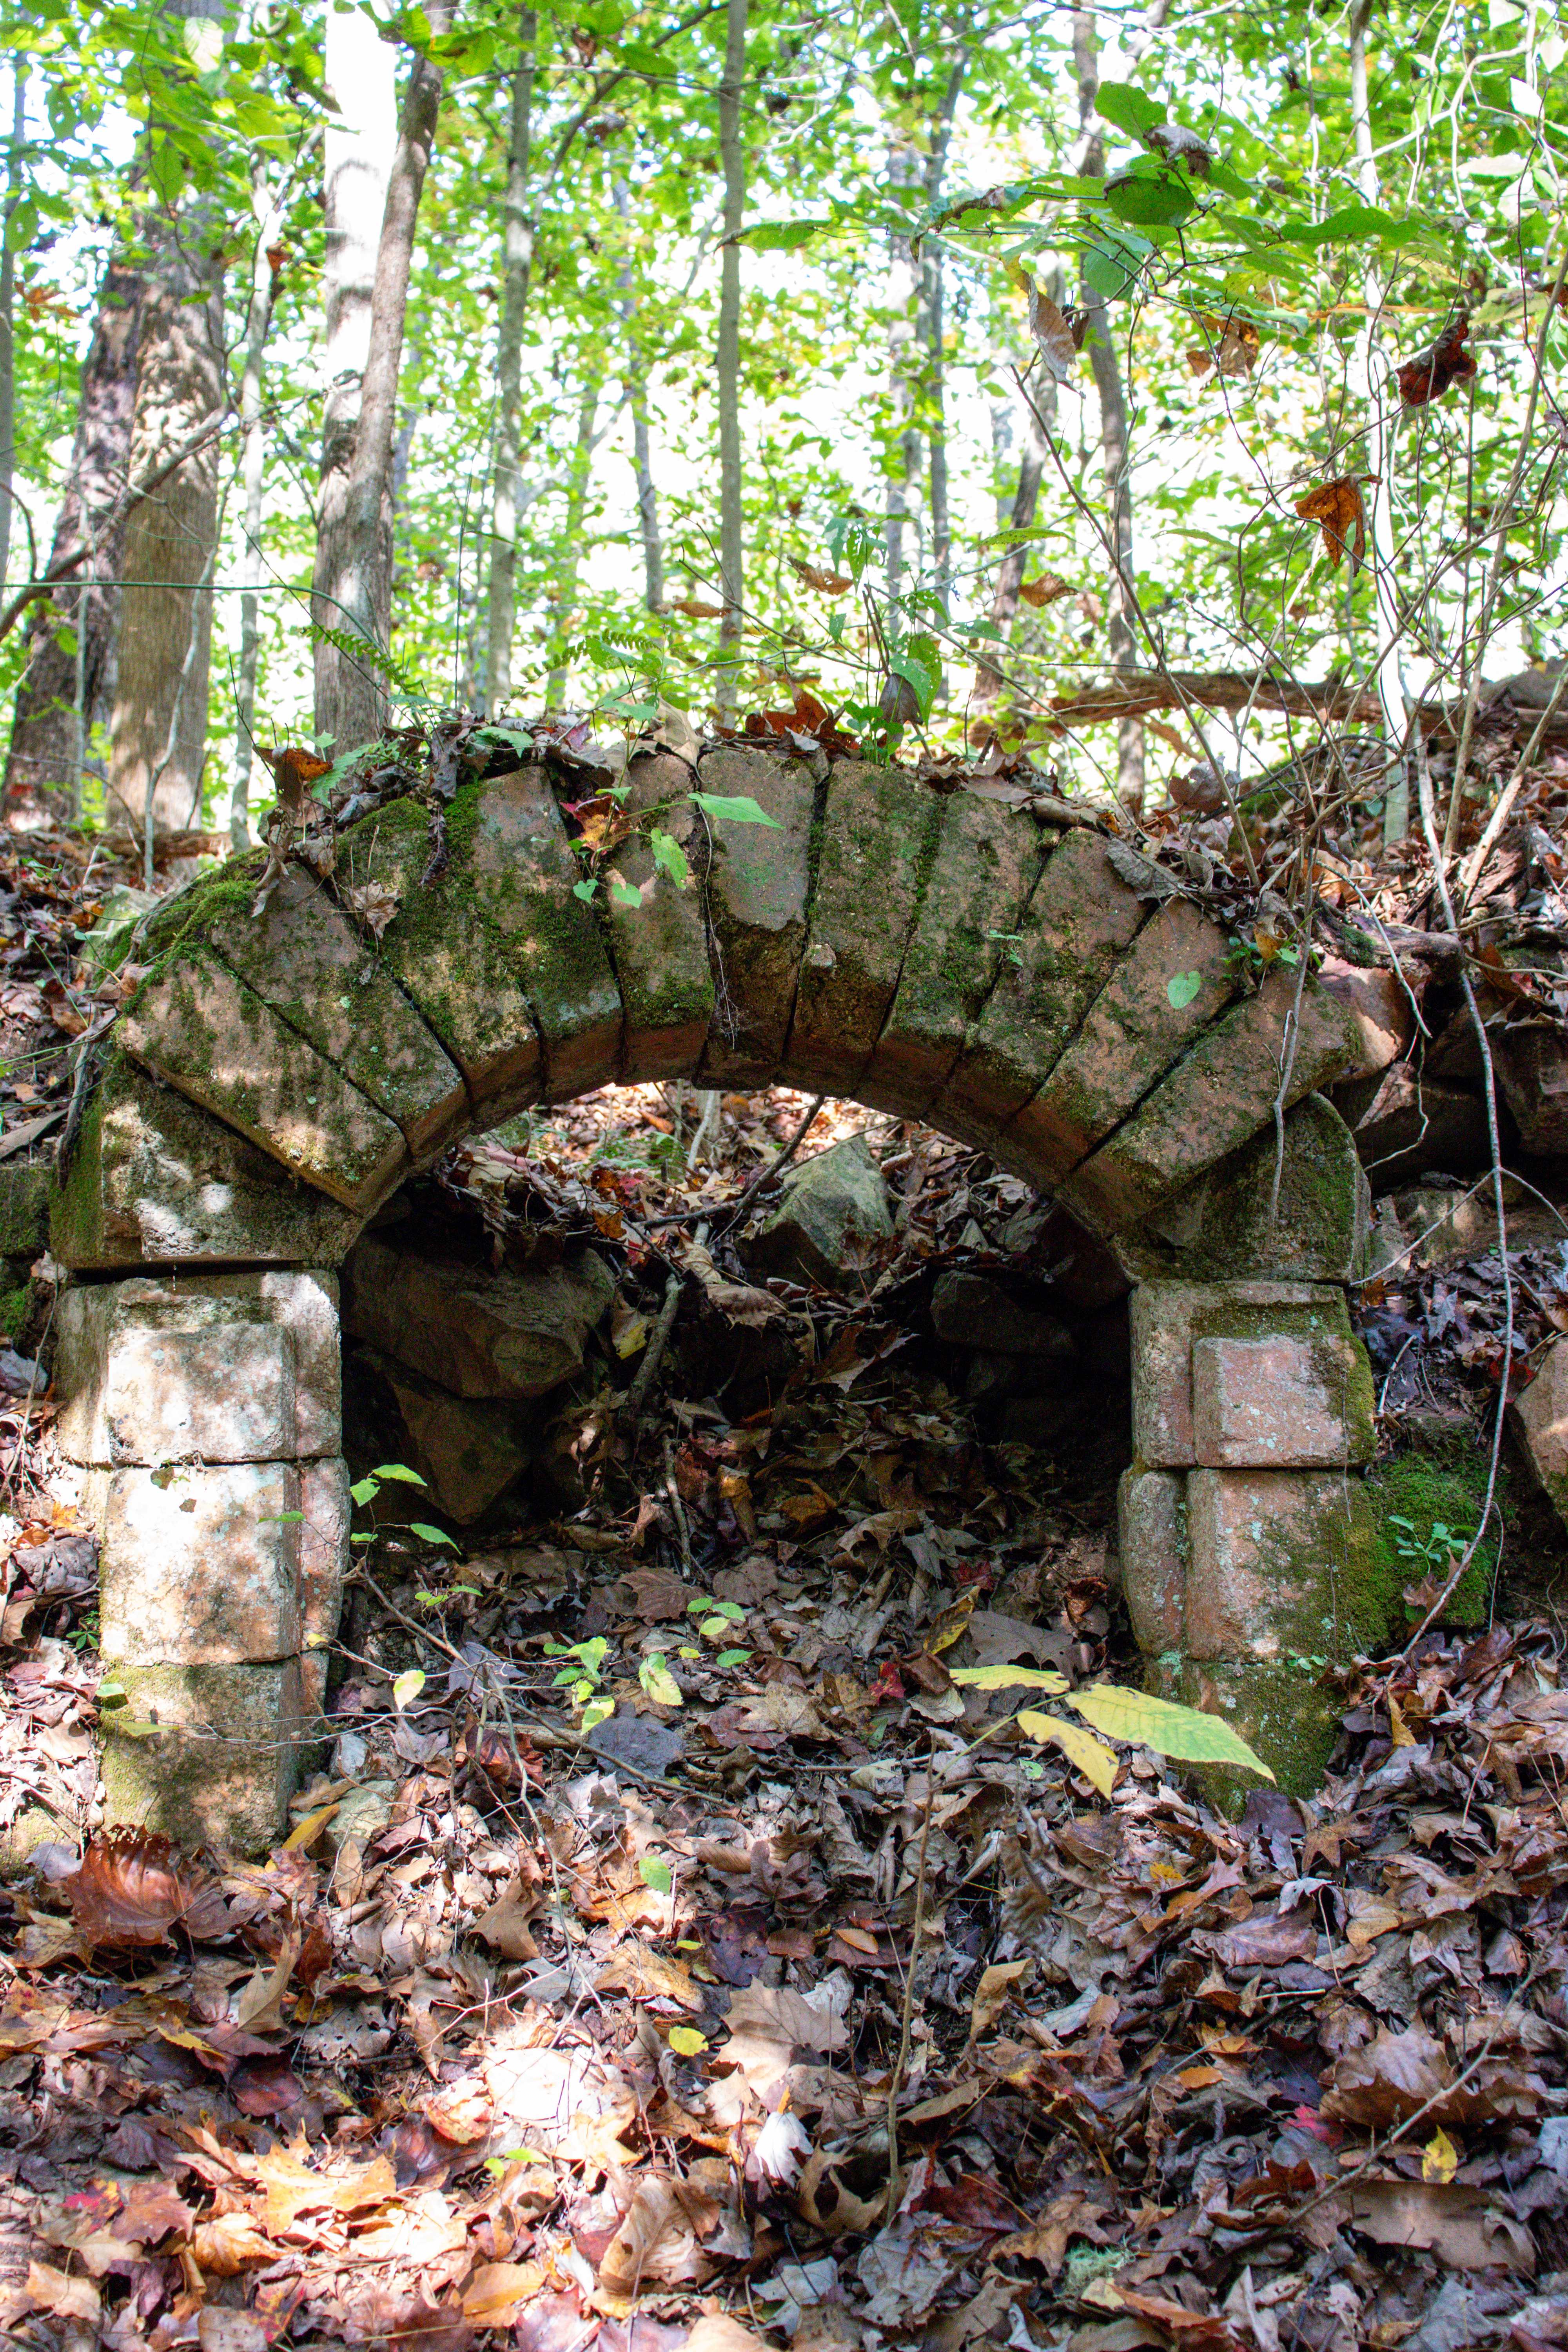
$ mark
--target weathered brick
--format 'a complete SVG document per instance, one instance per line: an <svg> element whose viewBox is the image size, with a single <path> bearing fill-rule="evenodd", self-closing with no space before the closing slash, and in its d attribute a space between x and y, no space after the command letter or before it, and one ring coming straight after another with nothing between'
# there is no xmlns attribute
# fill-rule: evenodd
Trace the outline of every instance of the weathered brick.
<svg viewBox="0 0 1568 2352"><path fill-rule="evenodd" d="M1009 960L1009 945L1021 929L1031 894L1040 877L1047 845L1035 818L962 791L942 799L939 834L929 855L930 871L909 937L894 1001L856 1090L860 1100L903 1116L921 1117L938 1101L975 1022Z"/></svg>
<svg viewBox="0 0 1568 2352"><path fill-rule="evenodd" d="M1250 1278L1345 1284L1363 1278L1370 1212L1370 1189L1346 1123L1327 1097L1310 1094L1285 1115L1283 1164L1272 1122L1244 1147L1159 1207L1141 1226L1117 1234L1118 1255L1140 1279L1207 1281Z"/></svg>
<svg viewBox="0 0 1568 2352"><path fill-rule="evenodd" d="M1034 1097L1146 918L1148 909L1117 876L1106 857L1104 840L1088 829L1076 829L1056 846L1016 927L1018 935L999 966L994 986L977 1013L936 1108L952 1130L1009 1155L1007 1164L1034 1178L1026 1135L1011 1141L1008 1122Z"/></svg>
<svg viewBox="0 0 1568 2352"><path fill-rule="evenodd" d="M941 801L900 771L841 760L832 768L819 837L817 873L785 1062L789 1084L851 1095L893 1003L920 892L923 861L941 818Z"/></svg>
<svg viewBox="0 0 1568 2352"><path fill-rule="evenodd" d="M112 1271L142 1265L247 1260L329 1265L338 1263L362 1228L361 1215L288 1175L278 1161L121 1055L115 1055L88 1107L50 1214L50 1249L64 1265L80 1271Z"/></svg>
<svg viewBox="0 0 1568 2352"><path fill-rule="evenodd" d="M114 1664L212 1665L277 1660L298 1653L300 1633L298 1597L300 1476L294 1465L272 1462L174 1471L120 1469L110 1474L102 1527L101 1652Z"/></svg>
<svg viewBox="0 0 1568 2352"><path fill-rule="evenodd" d="M622 1027L621 1001L596 916L574 890L582 875L544 768L531 764L458 794L447 815L448 831L486 921L494 926L524 985L543 1049L545 1098L559 1102L605 1083L616 1074Z"/></svg>
<svg viewBox="0 0 1568 2352"><path fill-rule="evenodd" d="M118 1024L117 1042L137 1060L232 1126L311 1184L353 1209L368 1210L386 1195L408 1164L408 1150L399 1129L208 950L180 950L164 970L148 980Z"/></svg>
<svg viewBox="0 0 1568 2352"><path fill-rule="evenodd" d="M149 1276L68 1289L60 1297L55 1376L63 1402L56 1431L66 1455L83 1463L157 1462L195 1454L216 1461L334 1454L341 1444L341 1360L336 1276L323 1272L276 1270L246 1274ZM280 1349L277 1377L287 1380L289 1406L275 1423L258 1417L263 1397L247 1394L247 1380L267 1370L274 1345ZM147 1371L146 1393L140 1392L138 1366ZM265 1391L277 1399L276 1381Z"/></svg>
<svg viewBox="0 0 1568 2352"><path fill-rule="evenodd" d="M1282 1794L1300 1799L1317 1796L1340 1733L1339 1712L1318 1685L1315 1675L1293 1664L1257 1660L1243 1662L1188 1660L1183 1664L1173 1687L1163 1695L1226 1720L1270 1769ZM1203 1765L1189 1773L1215 1809L1238 1818L1259 1784L1256 1773L1242 1768Z"/></svg>
<svg viewBox="0 0 1568 2352"><path fill-rule="evenodd" d="M300 866L289 866L258 916L227 899L215 916L196 921L214 949L252 989L398 1125L416 1160L434 1157L468 1118L468 1097L460 1074L426 1024L340 909Z"/></svg>
<svg viewBox="0 0 1568 2352"><path fill-rule="evenodd" d="M451 840L449 814L444 863L437 857L424 809L406 798L388 804L346 829L339 839L335 883L342 893L376 884L391 893L398 905L380 940L379 954L386 969L420 1012L464 1076L473 1100L492 1123L540 1098L543 1057L529 995L502 934L468 872L462 842ZM477 787L469 785L458 797L468 814Z"/></svg>
<svg viewBox="0 0 1568 2352"><path fill-rule="evenodd" d="M1170 1471L1148 1470L1136 1462L1122 1475L1118 1492L1119 1538L1124 1597L1139 1648L1151 1659L1168 1662L1182 1648L1187 1559L1187 1539L1184 1478Z"/></svg>
<svg viewBox="0 0 1568 2352"><path fill-rule="evenodd" d="M1275 1334L1247 1339L1211 1337L1194 1339L1192 1350L1192 1423L1196 1460L1206 1466L1292 1469L1368 1462L1376 1444L1372 1385L1364 1349L1339 1336L1311 1339Z"/></svg>
<svg viewBox="0 0 1568 2352"><path fill-rule="evenodd" d="M1026 1146L1034 1163L1064 1177L1123 1119L1234 994L1227 937L1216 925L1182 900L1160 908L1122 956L1043 1087L1011 1123L1009 1140ZM1195 992L1188 1000L1184 988L1195 981Z"/></svg>
<svg viewBox="0 0 1568 2352"><path fill-rule="evenodd" d="M700 1060L715 1003L700 888L707 851L706 826L688 799L695 780L690 763L666 751L634 758L627 766L626 814L637 818L660 810L659 825L676 840L692 866L692 887L681 889L658 869L645 838L634 838L616 852L615 861L628 882L647 894L638 908L621 907L606 895L604 914L625 1013L622 1076L628 1081L691 1077Z"/></svg>
<svg viewBox="0 0 1568 2352"><path fill-rule="evenodd" d="M1186 1479L1190 1557L1184 1611L1184 1650L1194 1660L1302 1660L1302 1672L1311 1674L1313 1658L1342 1662L1387 1636L1389 1597L1376 1563L1374 1518L1363 1485L1352 1473L1198 1469Z"/></svg>
<svg viewBox="0 0 1568 2352"><path fill-rule="evenodd" d="M789 1034L805 934L816 786L809 765L752 750L728 746L700 761L700 790L718 797L753 797L774 825L713 817L706 902L715 959L717 1003L698 1082L710 1087L766 1083L779 1070Z"/></svg>
<svg viewBox="0 0 1568 2352"><path fill-rule="evenodd" d="M1129 1304L1132 1371L1132 1433L1135 1455L1152 1467L1184 1467L1196 1462L1192 1410L1192 1359L1194 1339L1214 1334L1247 1339L1282 1331L1306 1339L1321 1337L1350 1340L1348 1316L1342 1294L1327 1286L1268 1282L1204 1284L1151 1282L1134 1288Z"/></svg>
<svg viewBox="0 0 1568 2352"><path fill-rule="evenodd" d="M1137 1222L1180 1185L1191 1182L1252 1137L1271 1119L1286 1061L1287 1029L1296 1003L1297 974L1275 968L1258 992L1223 1013L1117 1132L1061 1187L1063 1203L1100 1230L1116 1231ZM1299 1044L1289 1060L1286 1108L1354 1061L1359 1046L1349 1014L1310 979L1301 993Z"/></svg>
<svg viewBox="0 0 1568 2352"><path fill-rule="evenodd" d="M340 1457L301 1465L298 1583L301 1652L305 1657L323 1650L335 1639L341 1619L344 1581L350 1560L351 1503L347 1464Z"/></svg>
<svg viewBox="0 0 1568 2352"><path fill-rule="evenodd" d="M291 1658L260 1665L194 1665L165 1663L121 1666L113 1677L123 1696L101 1708L105 1824L134 1826L163 1832L192 1853L207 1844L221 1852L262 1853L282 1833L296 1780L299 1744L306 1728L299 1662ZM119 1721L132 1727L121 1735Z"/></svg>

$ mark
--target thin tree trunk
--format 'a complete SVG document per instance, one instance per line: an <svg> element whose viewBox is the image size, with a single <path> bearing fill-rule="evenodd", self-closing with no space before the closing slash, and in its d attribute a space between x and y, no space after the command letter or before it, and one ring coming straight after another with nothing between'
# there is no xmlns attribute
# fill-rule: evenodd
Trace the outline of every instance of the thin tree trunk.
<svg viewBox="0 0 1568 2352"><path fill-rule="evenodd" d="M524 6L519 16L519 58L512 86L512 109L504 217L502 287L497 356L498 396L492 523L486 622L485 704L492 717L506 704L511 693L511 656L515 631L517 540L521 466L521 344L531 282L535 232L528 209L533 94L537 69L535 11Z"/></svg>
<svg viewBox="0 0 1568 2352"><path fill-rule="evenodd" d="M210 441L175 470L156 494L134 507L125 523L119 653L110 743L109 790L111 811L141 834L189 828L199 809L205 752L212 609L210 570L217 523L217 447ZM224 404L221 261L199 249L205 222L188 217L149 224L150 261L141 316L130 469L134 477L149 472Z"/></svg>
<svg viewBox="0 0 1568 2352"><path fill-rule="evenodd" d="M1404 838L1410 829L1409 763L1400 754L1405 734L1407 705L1399 651L1403 636L1392 565L1392 432L1385 425L1381 390L1375 375L1373 323L1384 296L1377 272L1369 266L1364 274L1367 317L1357 341L1357 370L1368 398L1367 469L1374 478L1368 503L1378 646L1383 649L1374 681L1382 710L1389 756L1394 762L1384 804L1383 835L1387 845ZM1349 26L1349 56L1353 127L1360 187L1367 205L1377 206L1382 194L1372 134L1365 43L1372 0L1355 0Z"/></svg>
<svg viewBox="0 0 1568 2352"><path fill-rule="evenodd" d="M397 133L396 53L364 13L328 5L325 28L325 84L337 110L328 117L323 155L325 360L326 385L318 501L314 585L328 589L344 560L348 494L370 332L377 252ZM314 646L314 703L318 734L336 736L346 662L339 648L323 639ZM344 617L323 606L315 616L331 627L345 627Z"/></svg>
<svg viewBox="0 0 1568 2352"><path fill-rule="evenodd" d="M106 586L68 583L35 604L28 627L26 661L16 694L5 778L5 801L54 786L78 790L83 756L94 725L108 725L114 691L115 628L120 592ZM144 287L143 275L116 257L109 262L100 289L93 337L82 367L72 453L48 561L53 564L88 540L93 550L85 570L105 578L123 571L123 526L99 541L96 534L130 472L140 317Z"/></svg>
<svg viewBox="0 0 1568 2352"><path fill-rule="evenodd" d="M721 672L718 698L722 709L732 711L739 697L738 666L742 642L743 598L743 497L739 411L741 276L738 238L745 208L745 160L741 126L746 55L747 0L727 0L724 64L719 93L721 157L724 186L723 236L717 350L717 386L721 486L720 568L722 613L720 625L721 655L728 657Z"/></svg>
<svg viewBox="0 0 1568 2352"><path fill-rule="evenodd" d="M0 589L6 581L10 547L15 467L15 257L11 226L23 192L27 69L19 60L14 66L14 109L4 234L0 243Z"/></svg>
<svg viewBox="0 0 1568 2352"><path fill-rule="evenodd" d="M1013 544L1003 557L987 616L1000 633L997 655L983 656L978 665L973 697L975 704L985 709L1000 699L1004 683L998 664L1015 620L1028 555L1027 544ZM1026 404L1022 405L1025 440L1020 460L1017 484L1007 520L1013 532L1026 530L1035 520L1046 455L1046 445L1033 409ZM1049 421L1055 418L1056 384L1050 381L1037 401Z"/></svg>
<svg viewBox="0 0 1568 2352"><path fill-rule="evenodd" d="M930 449L929 479L934 585L944 621L949 617L951 596L951 534L945 408L944 285L942 249L939 240L928 239L922 254L921 323L926 350L926 400ZM933 125L925 176L928 209L934 210L940 201L953 121L970 55L966 34L955 54Z"/></svg>
<svg viewBox="0 0 1568 2352"><path fill-rule="evenodd" d="M244 501L240 574L245 592L240 598L240 649L236 690L236 746L229 816L230 839L237 855L250 843L247 805L255 753L254 721L259 645L259 591L263 570L262 533L266 439L261 413L263 364L279 273L268 258L268 247L276 251L280 224L277 207L266 198L259 168L256 184L256 231L240 404L242 441L240 467Z"/></svg>
<svg viewBox="0 0 1568 2352"><path fill-rule="evenodd" d="M647 408L647 379L646 359L637 331L634 271L628 256L618 274L625 299L618 307L627 335L627 357L624 380L632 419L634 460L639 522L645 562L645 606L651 614L663 611L665 599L664 561L656 488L651 472L651 450ZM624 222L629 217L629 196L624 181L616 180L614 194L615 207Z"/></svg>
<svg viewBox="0 0 1568 2352"><path fill-rule="evenodd" d="M1133 607L1133 539L1127 399L1106 302L1086 289L1081 303L1089 323L1085 339L1100 408L1102 458L1114 558L1108 594L1107 633L1112 669L1136 669L1138 661ZM1097 24L1091 8L1079 6L1073 16L1074 56L1079 89L1080 129L1080 174L1089 177L1104 176L1103 143L1091 126L1099 82ZM1138 721L1123 720L1118 728L1118 797L1131 814L1142 814L1145 790L1143 729Z"/></svg>
<svg viewBox="0 0 1568 2352"><path fill-rule="evenodd" d="M885 520L885 554L889 611L896 613L902 593L906 526L913 518L914 491L920 469L922 439L915 419L914 352L919 331L918 305L919 280L909 238L896 233L890 235L887 300L889 408L898 453L897 465L889 475ZM913 148L902 143L889 156L888 176L891 187L906 188L919 178L919 159Z"/></svg>
<svg viewBox="0 0 1568 2352"><path fill-rule="evenodd" d="M563 656L571 638L580 570L582 543L595 440L595 426L603 378L596 374L587 380L580 400L574 451L567 484L563 539L555 570L557 586L552 663L546 688L546 709L558 709L563 702L571 667Z"/></svg>

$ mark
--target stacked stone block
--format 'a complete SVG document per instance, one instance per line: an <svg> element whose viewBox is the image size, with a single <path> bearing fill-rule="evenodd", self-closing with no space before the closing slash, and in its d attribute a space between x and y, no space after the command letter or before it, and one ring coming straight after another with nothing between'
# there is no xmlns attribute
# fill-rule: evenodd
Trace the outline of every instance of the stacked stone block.
<svg viewBox="0 0 1568 2352"><path fill-rule="evenodd" d="M1121 1528L1125 1592L1136 1635L1163 1694L1231 1716L1289 1786L1311 1788L1324 1761L1332 1727L1313 1685L1325 1662L1343 1662L1384 1633L1387 1611L1373 1560L1373 1526L1360 1474L1374 1450L1373 1386L1364 1351L1352 1335L1343 1291L1327 1284L1242 1280L1213 1283L1147 1282L1131 1294L1133 1463L1121 1480Z"/></svg>
<svg viewBox="0 0 1568 2352"><path fill-rule="evenodd" d="M337 1631L348 1551L349 1484L342 1453L338 1292L333 1275L292 1270L149 1276L69 1290L62 1300L55 1381L67 1401L57 1426L63 1452L88 1469L88 1507L101 1543L100 1647L114 1696L102 1708L107 1813L198 1843L265 1843L275 1832L294 1779L297 1755L322 1710L329 1645Z"/></svg>

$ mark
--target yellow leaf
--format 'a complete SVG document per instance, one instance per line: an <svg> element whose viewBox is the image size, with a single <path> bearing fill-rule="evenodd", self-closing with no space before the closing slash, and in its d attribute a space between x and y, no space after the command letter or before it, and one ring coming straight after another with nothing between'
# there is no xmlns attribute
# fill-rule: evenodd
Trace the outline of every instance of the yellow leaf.
<svg viewBox="0 0 1568 2352"><path fill-rule="evenodd" d="M1417 1746L1415 1736L1409 1728L1396 1700L1390 1692L1387 1701L1390 1717L1392 1743L1394 1748Z"/></svg>
<svg viewBox="0 0 1568 2352"><path fill-rule="evenodd" d="M283 1851L293 1852L308 1848L327 1822L339 1810L339 1801L333 1801L316 1809L302 1819L284 1843Z"/></svg>
<svg viewBox="0 0 1568 2352"><path fill-rule="evenodd" d="M1088 1731L1033 1710L1022 1710L1016 1720L1031 1738L1057 1745L1077 1769L1105 1796L1110 1797L1120 1762L1113 1749Z"/></svg>
<svg viewBox="0 0 1568 2352"><path fill-rule="evenodd" d="M687 2025L678 2024L671 2027L668 2038L669 2047L679 2054L692 2057L710 2047L707 2037L694 2028Z"/></svg>
<svg viewBox="0 0 1568 2352"><path fill-rule="evenodd" d="M1423 2151L1422 2177L1425 2181L1446 2185L1453 2180L1460 2159L1460 2151L1443 2128L1439 2126Z"/></svg>
<svg viewBox="0 0 1568 2352"><path fill-rule="evenodd" d="M1106 1736L1144 1745L1163 1755L1187 1760L1245 1766L1272 1782L1276 1777L1225 1718L1123 1686L1099 1685L1068 1694L1068 1704Z"/></svg>
<svg viewBox="0 0 1568 2352"><path fill-rule="evenodd" d="M954 1684L991 1691L1019 1687L1038 1690L1053 1696L1063 1696L1068 1687L1064 1677L1058 1673L1015 1664L998 1663L981 1666L952 1669L952 1677Z"/></svg>

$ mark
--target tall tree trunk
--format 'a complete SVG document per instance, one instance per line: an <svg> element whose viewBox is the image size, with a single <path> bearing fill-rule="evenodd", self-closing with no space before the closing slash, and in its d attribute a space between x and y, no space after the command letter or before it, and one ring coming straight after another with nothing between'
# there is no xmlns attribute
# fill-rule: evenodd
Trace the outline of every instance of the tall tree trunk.
<svg viewBox="0 0 1568 2352"><path fill-rule="evenodd" d="M921 329L926 349L925 389L930 453L930 498L934 586L944 621L949 617L951 595L951 534L945 408L944 300L943 253L940 241L932 237L924 246L921 267ZM970 55L967 33L955 53L933 124L925 175L928 209L934 210L940 201L954 117Z"/></svg>
<svg viewBox="0 0 1568 2352"><path fill-rule="evenodd" d="M329 0L325 30L325 84L337 110L328 118L323 151L325 360L326 384L318 504L314 584L328 588L343 561L348 493L370 330L377 252L397 133L396 53L359 9L340 8ZM345 662L336 646L319 640L314 648L314 696L317 730L335 736ZM315 616L331 627L345 627L344 616L321 607Z"/></svg>
<svg viewBox="0 0 1568 2352"><path fill-rule="evenodd" d="M133 508L125 524L119 657L110 740L109 792L113 813L151 841L153 831L188 828L199 811L205 751L212 610L210 572L217 525L217 447L211 440L173 473L158 492ZM148 223L149 272L142 307L131 459L132 476L151 471L222 405L225 395L220 260L201 251L202 223L190 216Z"/></svg>
<svg viewBox="0 0 1568 2352"><path fill-rule="evenodd" d="M497 355L498 396L492 525L487 605L485 698L487 711L493 717L510 697L512 645L515 632L517 531L520 519L521 342L531 284L534 232L528 207L533 93L537 68L535 11L525 5L519 16L519 59L514 76L504 218L502 286Z"/></svg>
<svg viewBox="0 0 1568 2352"><path fill-rule="evenodd" d="M1368 401L1367 471L1373 478L1368 505L1379 657L1374 682L1382 709L1389 757L1394 761L1384 803L1384 837L1388 845L1402 839L1410 830L1409 762L1400 755L1408 720L1400 648L1405 638L1393 572L1392 466L1394 430L1385 421L1382 392L1375 372L1373 321L1381 306L1384 292L1375 268L1365 270L1366 322L1357 339L1357 368ZM1372 132L1365 44L1372 0L1354 0L1349 26L1349 58L1353 128L1360 187L1369 207L1380 204L1381 190Z"/></svg>
<svg viewBox="0 0 1568 2352"><path fill-rule="evenodd" d="M254 720L259 645L259 591L263 569L262 534L266 440L261 411L263 362L279 273L268 257L268 248L276 252L280 226L277 206L268 200L259 166L255 182L256 241L253 257L240 404L242 441L241 475L244 497L239 664L236 688L236 745L229 815L230 842L237 855L249 845L247 803L255 754Z"/></svg>
<svg viewBox="0 0 1568 2352"><path fill-rule="evenodd" d="M56 786L77 790L92 727L108 724L113 698L115 635L120 591L102 585L68 583L35 604L27 633L27 658L17 689L5 777L5 800ZM143 276L121 258L111 257L100 284L93 337L81 369L74 442L49 559L53 563L88 540L91 551L83 570L103 580L123 572L123 526L103 535L102 521L129 475Z"/></svg>
<svg viewBox="0 0 1568 2352"><path fill-rule="evenodd" d="M910 239L895 231L889 238L888 316L889 401L896 455L889 472L885 526L885 555L889 610L896 613L902 593L906 526L914 519L914 493L921 466L921 437L915 414L915 352L919 330L918 304L919 280ZM891 188L905 189L920 179L919 157L912 146L901 142L889 157L888 179Z"/></svg>
<svg viewBox="0 0 1568 2352"><path fill-rule="evenodd" d="M992 597L988 618L1000 633L996 656L983 656L978 663L973 698L982 709L994 705L1002 696L1004 681L998 666L1016 614L1028 553L1027 544L1014 544L1005 553ZM1026 530L1035 520L1047 446L1032 407L1023 404L1025 438L1016 490L1007 520L1013 532ZM1055 419L1056 384L1050 381L1036 398L1049 421Z"/></svg>
<svg viewBox="0 0 1568 2352"><path fill-rule="evenodd" d="M656 488L651 469L651 449L648 422L647 362L637 323L634 272L629 256L618 273L624 299L618 308L626 330L627 355L624 381L632 420L634 465L645 569L645 606L651 613L664 610L665 593L664 561ZM624 222L629 217L630 205L626 183L617 179L614 193L615 207Z"/></svg>
<svg viewBox="0 0 1568 2352"><path fill-rule="evenodd" d="M0 590L6 581L10 548L15 466L15 250L11 226L23 193L27 68L19 60L13 67L14 100L7 192L3 236L0 239Z"/></svg>
<svg viewBox="0 0 1568 2352"><path fill-rule="evenodd" d="M574 449L567 482L563 536L555 566L556 595L552 666L546 687L546 708L554 710L563 703L571 667L563 656L571 640L580 569L582 543L595 440L595 426L603 378L595 373L585 382L580 400Z"/></svg>
<svg viewBox="0 0 1568 2352"><path fill-rule="evenodd" d="M1107 632L1112 669L1138 667L1133 598L1133 539L1127 399L1106 302L1086 289L1080 304L1089 322L1085 340L1100 409L1102 460L1110 517L1112 560L1107 607ZM1079 6L1073 16L1074 58L1079 89L1080 131L1079 172L1089 178L1104 176L1103 142L1091 125L1099 83L1097 24L1092 8ZM1143 728L1130 719L1118 727L1118 798L1131 814L1142 814L1145 790Z"/></svg>
<svg viewBox="0 0 1568 2352"><path fill-rule="evenodd" d="M732 710L737 705L744 596L742 480L739 411L741 276L738 238L745 208L745 170L742 115L746 53L747 0L726 0L726 34L723 72L719 92L721 156L724 187L723 236L717 351L717 386L721 486L720 568L722 612L720 625L721 656L729 656L721 675L718 698L722 709Z"/></svg>

